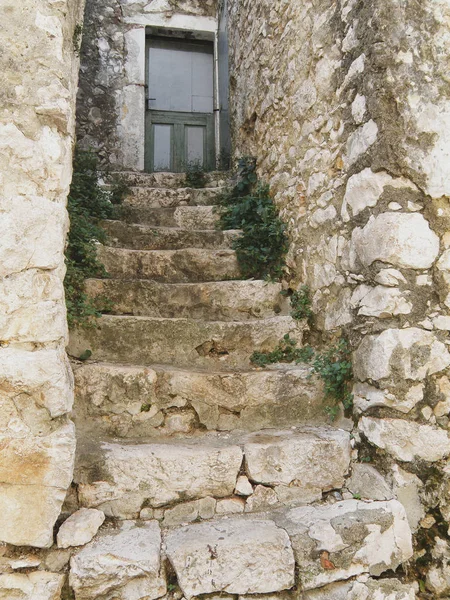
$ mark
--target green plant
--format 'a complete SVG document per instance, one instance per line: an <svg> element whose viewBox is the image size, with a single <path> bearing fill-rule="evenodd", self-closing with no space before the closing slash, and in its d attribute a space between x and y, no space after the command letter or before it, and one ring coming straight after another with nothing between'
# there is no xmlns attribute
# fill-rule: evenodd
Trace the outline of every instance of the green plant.
<svg viewBox="0 0 450 600"><path fill-rule="evenodd" d="M85 279L89 277L103 277L107 276L104 266L98 261L96 247L98 243L106 243L106 234L100 226L100 220L115 217L115 208L111 201L112 192L108 192L99 186L97 168L97 157L92 153L76 149L74 159L74 171L68 201L68 209L70 224L65 255L67 270L64 283L69 327L79 326L88 327L92 324L92 319L101 315L100 310L111 310L111 305L102 297L94 299L88 296L85 291ZM119 201L116 195L115 202Z"/></svg>
<svg viewBox="0 0 450 600"><path fill-rule="evenodd" d="M236 229L241 230L242 234L233 241L241 271L244 277L267 278L278 279L282 277L285 264L285 258L288 248L288 241L286 233L286 226L281 219L271 196L269 186L258 181L256 173L256 162L254 158L246 157L239 161L238 178L237 182L233 188L222 195L220 202L220 216L219 225L223 230Z"/></svg>
<svg viewBox="0 0 450 600"><path fill-rule="evenodd" d="M298 364L301 363L307 363L311 361L314 355L314 351L309 345L301 348L297 348L297 341L290 338L289 334L286 334L275 349L271 352L265 353L263 352L255 351L250 358L250 361L257 366L262 367L272 364L283 362L284 363L289 363L294 362Z"/></svg>
<svg viewBox="0 0 450 600"><path fill-rule="evenodd" d="M207 179L204 167L200 162L192 162L187 166L185 178L185 183L186 187L199 189L206 187Z"/></svg>
<svg viewBox="0 0 450 600"><path fill-rule="evenodd" d="M332 400L332 404L328 404L325 409L331 419L335 419L339 411L339 406L341 402L346 410L350 409L353 404L353 397L349 389L352 376L352 368L349 344L346 340L342 339L335 345L321 353L317 353L309 346L297 349L297 343L287 333L272 352L263 352L255 351L250 358L252 364L261 367L276 363L311 363L312 372L318 375L324 383L325 400Z"/></svg>
<svg viewBox="0 0 450 600"><path fill-rule="evenodd" d="M306 319L310 320L313 315L311 308L311 304L310 291L308 286L304 285L298 290L293 292L290 297L291 307L292 308L291 315L294 319L299 320Z"/></svg>

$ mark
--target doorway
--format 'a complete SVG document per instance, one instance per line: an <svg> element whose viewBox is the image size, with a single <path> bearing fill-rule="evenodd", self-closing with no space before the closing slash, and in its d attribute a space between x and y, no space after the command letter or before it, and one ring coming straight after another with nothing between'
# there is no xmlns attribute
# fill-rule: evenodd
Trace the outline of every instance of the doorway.
<svg viewBox="0 0 450 600"><path fill-rule="evenodd" d="M148 37L146 41L146 91L147 89L145 128L146 133L145 148L145 171L150 172L166 171L171 172L184 172L190 167L200 168L206 170L215 170L214 75L214 45L210 42L168 38Z"/></svg>

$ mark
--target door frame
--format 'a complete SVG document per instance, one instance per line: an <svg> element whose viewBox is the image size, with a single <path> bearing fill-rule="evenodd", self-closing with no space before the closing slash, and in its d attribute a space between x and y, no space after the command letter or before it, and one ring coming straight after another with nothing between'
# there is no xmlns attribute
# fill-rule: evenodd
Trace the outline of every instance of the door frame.
<svg viewBox="0 0 450 600"><path fill-rule="evenodd" d="M206 161L205 166L206 171L212 171L216 168L219 155L220 141L218 137L220 133L218 84L217 41L217 34L212 39L192 39L192 34L185 31L168 31L166 35L161 29L155 30L151 28L146 28L145 43L145 101L144 150L144 170L150 174L154 159L154 131L151 123L163 125L172 125L174 142L171 159L171 170L178 170L173 168L182 165L181 155L185 152L186 141L184 134L184 125L200 125L205 127L204 142L204 149ZM204 113L188 113L173 111L164 111L149 109L149 49L151 40L160 41L182 41L187 46L191 45L199 47L207 46L213 57L213 112L208 114Z"/></svg>

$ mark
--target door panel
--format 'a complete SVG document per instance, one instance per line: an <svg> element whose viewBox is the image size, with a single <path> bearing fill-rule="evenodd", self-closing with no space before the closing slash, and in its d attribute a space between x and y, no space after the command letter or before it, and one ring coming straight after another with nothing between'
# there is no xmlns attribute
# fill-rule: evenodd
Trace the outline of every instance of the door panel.
<svg viewBox="0 0 450 600"><path fill-rule="evenodd" d="M170 171L183 172L189 164L198 164L208 170L215 169L214 126L214 65L212 44L199 43L176 40L149 38L147 44L147 88L148 92L146 110L146 152L145 167L147 171Z"/></svg>
<svg viewBox="0 0 450 600"><path fill-rule="evenodd" d="M173 134L173 129L172 125L166 124L154 124L153 129L153 133L154 171L171 171L173 163L172 150L173 146L172 142Z"/></svg>

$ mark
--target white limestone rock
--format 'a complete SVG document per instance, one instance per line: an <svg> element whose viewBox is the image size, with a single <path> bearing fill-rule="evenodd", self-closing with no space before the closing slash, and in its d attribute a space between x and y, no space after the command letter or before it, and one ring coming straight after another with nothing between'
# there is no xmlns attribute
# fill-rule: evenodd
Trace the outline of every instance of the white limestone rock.
<svg viewBox="0 0 450 600"><path fill-rule="evenodd" d="M15 545L29 545L39 547L50 547L53 542L53 526L59 514L66 495L66 491L72 480L76 441L73 423L68 423L44 437L30 436L20 437L0 436L0 445L2 449L2 459L0 463L0 540Z"/></svg>
<svg viewBox="0 0 450 600"><path fill-rule="evenodd" d="M294 571L295 565L293 552L287 533L268 520L247 520L236 518L230 518L210 523L202 523L188 526L166 533L165 540L167 555L176 573L179 584L187 600L199 595L217 592L223 592L231 594L260 594L281 591L289 588L294 585Z"/></svg>
<svg viewBox="0 0 450 600"><path fill-rule="evenodd" d="M257 485L255 489L253 494L248 498L245 505L245 512L249 512L267 510L271 506L273 506L279 503L279 499L277 494L275 490L271 488L260 485Z"/></svg>
<svg viewBox="0 0 450 600"><path fill-rule="evenodd" d="M354 131L348 138L344 163L347 168L354 164L376 141L378 134L378 126L372 119Z"/></svg>
<svg viewBox="0 0 450 600"><path fill-rule="evenodd" d="M406 414L412 410L417 403L423 400L425 385L421 383L411 386L407 391L399 390L394 393L387 388L381 389L376 388L365 383L356 383L353 388L353 402L356 412L364 412L373 407L381 406L385 406Z"/></svg>
<svg viewBox="0 0 450 600"><path fill-rule="evenodd" d="M427 574L426 579L426 583L427 589L434 593L436 597L447 599L450 592L450 546L447 540L437 537L434 544L432 551L433 564Z"/></svg>
<svg viewBox="0 0 450 600"><path fill-rule="evenodd" d="M239 498L229 498L225 499L217 500L216 509L216 514L220 515L229 514L239 514L244 512L245 503L243 499Z"/></svg>
<svg viewBox="0 0 450 600"><path fill-rule="evenodd" d="M90 509L82 508L71 515L61 526L57 535L57 542L58 548L66 548L74 546L81 546L86 544L91 541L105 520L105 516L103 512L95 509Z"/></svg>
<svg viewBox="0 0 450 600"><path fill-rule="evenodd" d="M427 269L431 267L439 254L439 238L430 228L428 223L421 214L413 213L388 213L372 216L363 228L357 228L353 230L350 247L349 266L351 271L356 271L359 265L366 268L376 261L381 261L399 267L418 269Z"/></svg>
<svg viewBox="0 0 450 600"><path fill-rule="evenodd" d="M450 440L446 431L429 425L421 425L415 422L397 419L377 419L363 416L358 425L360 431L366 436L370 443L386 451L399 461L410 462L419 459L429 462L435 462L442 459L450 454Z"/></svg>
<svg viewBox="0 0 450 600"><path fill-rule="evenodd" d="M394 178L384 171L374 173L369 167L362 171L350 177L347 183L346 190L342 206L341 212L344 222L348 222L351 219L347 209L350 208L353 217L357 216L360 212L369 207L375 207L382 195L386 186L390 186L396 188L409 187L415 189L414 185L404 178Z"/></svg>
<svg viewBox="0 0 450 600"><path fill-rule="evenodd" d="M354 307L358 309L358 315L378 317L379 318L390 318L393 316L410 314L414 305L406 299L406 293L401 292L399 289L386 287L380 285L373 288L369 286L360 286L364 289L357 288L353 294L351 302Z"/></svg>
<svg viewBox="0 0 450 600"><path fill-rule="evenodd" d="M393 499L394 495L392 490L385 479L376 468L370 465L359 463L352 464L352 472L351 477L347 480L346 486L353 494L357 494L363 499L383 501Z"/></svg>
<svg viewBox="0 0 450 600"><path fill-rule="evenodd" d="M102 443L97 455L93 454L91 467L97 479L93 481L81 466L77 476L84 481L89 477L92 483L80 483L79 488L79 496L83 506L90 507L100 507L104 503L116 503L115 516L138 514L143 503L155 508L183 500L192 500L208 496L225 497L233 493L243 456L241 448L235 444L224 445L213 436L200 441L193 439L162 443L132 444Z"/></svg>
<svg viewBox="0 0 450 600"><path fill-rule="evenodd" d="M415 586L411 584L403 584L398 579L390 578L388 579L366 579L354 581L331 584L315 590L308 591L303 595L302 600L416 600Z"/></svg>
<svg viewBox="0 0 450 600"><path fill-rule="evenodd" d="M310 590L340 580L366 573L377 576L390 569L394 569L413 555L411 534L403 506L395 500L367 503L355 500L345 500L334 504L314 507L308 506L294 508L288 511L277 511L273 517L278 525L287 531L292 543L301 581L304 590ZM334 564L335 568L325 570L321 564L321 556Z"/></svg>
<svg viewBox="0 0 450 600"><path fill-rule="evenodd" d="M396 498L404 506L410 528L415 534L421 521L425 515L425 508L421 500L421 489L424 485L420 478L413 474L401 469L398 465L394 464L392 468L392 478L393 488Z"/></svg>
<svg viewBox="0 0 450 600"><path fill-rule="evenodd" d="M236 484L235 491L236 494L242 496L249 496L253 493L253 489L252 485L246 476L242 475L240 476L239 476Z"/></svg>
<svg viewBox="0 0 450 600"><path fill-rule="evenodd" d="M354 369L355 377L361 381L372 379L376 381L393 377L417 381L422 381L428 376L443 370L450 365L450 355L445 345L436 338L433 333L417 328L407 328L405 329L388 329L378 335L366 336L354 354Z"/></svg>
<svg viewBox="0 0 450 600"><path fill-rule="evenodd" d="M163 526L171 527L195 521L199 515L199 500L195 500L190 502L182 503L164 511L164 515Z"/></svg>
<svg viewBox="0 0 450 600"><path fill-rule="evenodd" d="M161 535L159 525L156 521L147 521L138 525L132 521L123 521L119 528L110 527L104 528L94 540L73 556L70 562L71 568L69 578L70 585L74 590L76 600L110 600L114 595L124 600L154 600L166 594L166 582L161 570Z"/></svg>
<svg viewBox="0 0 450 600"><path fill-rule="evenodd" d="M0 279L0 339L4 342L36 342L43 343L59 341L65 342L67 337L66 309L64 302L64 293L61 275L58 271L48 271L33 269L29 269Z"/></svg>
<svg viewBox="0 0 450 600"><path fill-rule="evenodd" d="M0 390L2 399L9 396L16 397L23 395L31 396L36 404L47 409L53 419L71 411L73 402L73 375L66 354L62 348L56 349L50 348L40 349L33 352L12 346L0 348ZM16 418L21 419L19 413Z"/></svg>
<svg viewBox="0 0 450 600"><path fill-rule="evenodd" d="M375 277L375 281L381 285L389 287L395 287L403 283L407 283L407 281L403 275L399 270L392 268L387 268L379 271Z"/></svg>
<svg viewBox="0 0 450 600"><path fill-rule="evenodd" d="M310 501L321 498L322 491L341 487L350 462L350 438L348 433L342 430L322 428L316 428L302 432L271 432L252 434L247 438L244 447L245 461L247 473L251 481L267 485L277 485L294 486L302 490L306 496L310 497Z"/></svg>
<svg viewBox="0 0 450 600"><path fill-rule="evenodd" d="M65 577L63 574L54 573L43 571L34 571L26 574L18 573L6 573L0 574L0 600L60 600Z"/></svg>

